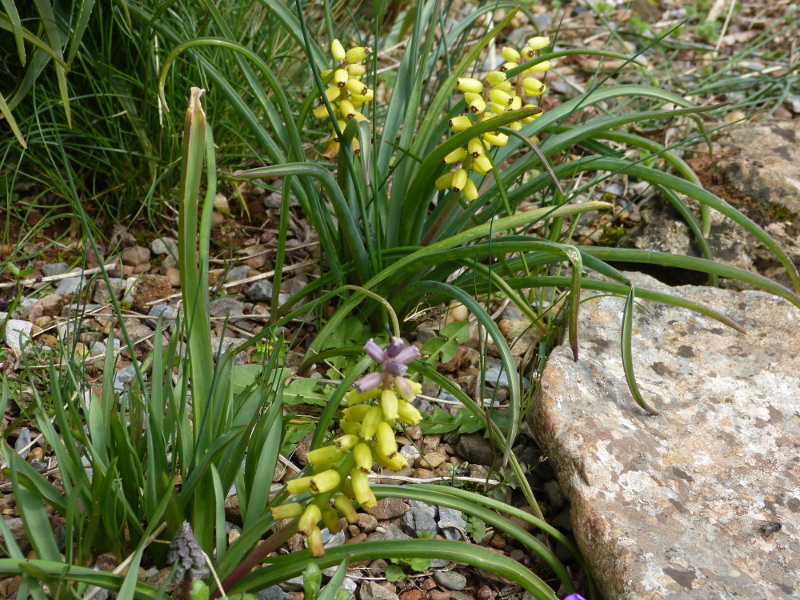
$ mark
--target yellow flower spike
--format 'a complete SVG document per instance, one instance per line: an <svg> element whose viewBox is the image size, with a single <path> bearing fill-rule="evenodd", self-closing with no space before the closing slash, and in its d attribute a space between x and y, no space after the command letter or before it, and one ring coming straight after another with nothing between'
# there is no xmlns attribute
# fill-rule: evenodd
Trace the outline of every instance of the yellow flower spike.
<svg viewBox="0 0 800 600"><path fill-rule="evenodd" d="M509 110L518 110L521 108L522 104L522 98L516 95L512 97L512 102L510 106L509 105Z"/></svg>
<svg viewBox="0 0 800 600"><path fill-rule="evenodd" d="M435 187L441 191L449 188L452 181L453 173L449 172L443 175L435 180Z"/></svg>
<svg viewBox="0 0 800 600"><path fill-rule="evenodd" d="M356 63L361 61L367 58L372 51L371 47L364 46L362 47L356 47L352 48L346 52L345 58L348 63Z"/></svg>
<svg viewBox="0 0 800 600"><path fill-rule="evenodd" d="M312 503L307 506L297 522L298 530L308 536L316 526L321 516L321 510L316 504Z"/></svg>
<svg viewBox="0 0 800 600"><path fill-rule="evenodd" d="M348 74L352 77L359 77L365 74L367 69L366 65L358 64L349 64L347 67Z"/></svg>
<svg viewBox="0 0 800 600"><path fill-rule="evenodd" d="M324 118L328 116L328 111L326 106L323 104L313 109L313 114L316 118L320 119ZM336 106L333 106L334 112L336 111Z"/></svg>
<svg viewBox="0 0 800 600"><path fill-rule="evenodd" d="M468 116L464 115L460 115L450 119L449 123L450 127L454 130L460 131L466 129L472 125L472 122Z"/></svg>
<svg viewBox="0 0 800 600"><path fill-rule="evenodd" d="M362 422L367 413L372 406L368 404L359 404L345 409L343 412L345 420L349 421L358 422L358 423Z"/></svg>
<svg viewBox="0 0 800 600"><path fill-rule="evenodd" d="M381 454L388 459L392 459L398 452L396 439L392 428L384 421L378 425L376 433L377 443L376 447L380 456Z"/></svg>
<svg viewBox="0 0 800 600"><path fill-rule="evenodd" d="M473 78L459 78L457 81L457 88L463 92L480 93L483 91L483 84L480 80Z"/></svg>
<svg viewBox="0 0 800 600"><path fill-rule="evenodd" d="M458 148L447 154L444 158L444 164L452 164L461 161L466 155L466 150L463 148ZM385 390L383 393L385 394Z"/></svg>
<svg viewBox="0 0 800 600"><path fill-rule="evenodd" d="M536 96L540 95L545 92L546 86L542 82L534 77L527 77L521 81L527 95L532 96Z"/></svg>
<svg viewBox="0 0 800 600"><path fill-rule="evenodd" d="M310 551L311 551L312 557L316 558L320 558L325 555L325 551L322 540L321 532L318 527L314 527L307 535L307 544Z"/></svg>
<svg viewBox="0 0 800 600"><path fill-rule="evenodd" d="M516 49L512 47L507 46L501 49L501 54L506 61L513 62L519 62L520 57L520 53Z"/></svg>
<svg viewBox="0 0 800 600"><path fill-rule="evenodd" d="M528 47L534 50L539 50L544 48L550 45L550 38L546 36L537 36L530 38L527 42Z"/></svg>
<svg viewBox="0 0 800 600"><path fill-rule="evenodd" d="M485 111L487 106L485 102L482 97L478 97L469 103L470 110L473 114L477 114Z"/></svg>
<svg viewBox="0 0 800 600"><path fill-rule="evenodd" d="M354 469L350 476L351 484L356 500L362 508L366 510L375 506L377 502L371 490L368 478L366 472L362 471L358 469Z"/></svg>
<svg viewBox="0 0 800 600"><path fill-rule="evenodd" d="M349 499L342 495L337 495L334 499L333 504L336 510L350 523L355 523L357 520L357 513Z"/></svg>
<svg viewBox="0 0 800 600"><path fill-rule="evenodd" d="M343 456L342 452L335 446L326 446L307 452L307 461L312 465L324 463L334 463L340 460Z"/></svg>
<svg viewBox="0 0 800 600"><path fill-rule="evenodd" d="M330 140L326 146L322 154L329 160L334 160L338 153L340 148L340 143L335 140Z"/></svg>
<svg viewBox="0 0 800 600"><path fill-rule="evenodd" d="M333 57L336 62L342 62L345 58L345 51L343 46L338 39L334 39L331 45L331 52Z"/></svg>
<svg viewBox="0 0 800 600"><path fill-rule="evenodd" d="M539 73L548 71L551 67L551 61L544 61L533 66L526 70L526 73L530 72Z"/></svg>
<svg viewBox="0 0 800 600"><path fill-rule="evenodd" d="M506 81L507 79L505 72L501 71L492 71L487 74L487 80L489 84L494 86L502 83Z"/></svg>
<svg viewBox="0 0 800 600"><path fill-rule="evenodd" d="M367 444L363 443L358 443L353 449L353 457L355 464L355 468L359 469L365 472L369 472L371 469L374 461L371 450Z"/></svg>
<svg viewBox="0 0 800 600"><path fill-rule="evenodd" d="M507 144L508 140L508 135L498 132L488 132L484 134L484 140L490 144L497 146L503 146Z"/></svg>
<svg viewBox="0 0 800 600"><path fill-rule="evenodd" d="M492 102L501 106L508 106L511 102L511 96L506 92L497 88L493 88L490 92L489 97Z"/></svg>
<svg viewBox="0 0 800 600"><path fill-rule="evenodd" d="M350 434L358 436L360 434L361 426L361 422L349 421L342 419L339 423L339 428L346 434Z"/></svg>
<svg viewBox="0 0 800 600"><path fill-rule="evenodd" d="M485 152L485 149L483 144L481 138L472 138L468 143L468 150L470 154L474 158L476 158Z"/></svg>
<svg viewBox="0 0 800 600"><path fill-rule="evenodd" d="M399 399L394 391L390 390L383 390L381 397L381 407L384 420L390 420L399 418L397 408Z"/></svg>
<svg viewBox="0 0 800 600"><path fill-rule="evenodd" d="M398 409L399 421L404 424L411 425L416 425L420 423L422 419L422 416L418 409L409 402L402 400L398 404Z"/></svg>
<svg viewBox="0 0 800 600"><path fill-rule="evenodd" d="M365 96L368 91L368 87L362 82L357 79L351 78L346 82L345 88L355 95Z"/></svg>
<svg viewBox="0 0 800 600"><path fill-rule="evenodd" d="M453 177L451 183L451 189L456 192L460 192L463 188L466 182L467 178L467 174L466 170L462 168L463 169L459 169L453 173Z"/></svg>
<svg viewBox="0 0 800 600"><path fill-rule="evenodd" d="M341 478L338 472L333 469L329 469L312 477L309 488L313 494L319 494L331 491L337 488L341 482Z"/></svg>
<svg viewBox="0 0 800 600"><path fill-rule="evenodd" d="M334 74L334 78L333 80L334 84L340 88L344 88L350 78L348 72L344 69L337 69Z"/></svg>
<svg viewBox="0 0 800 600"><path fill-rule="evenodd" d="M303 513L305 509L303 505L297 502L290 503L277 506L270 509L271 510L272 518L276 521L287 519L292 519L300 517Z"/></svg>
<svg viewBox="0 0 800 600"><path fill-rule="evenodd" d="M344 118L349 120L355 116L356 109L352 102L348 100L342 100L340 103L340 113Z"/></svg>
<svg viewBox="0 0 800 600"><path fill-rule="evenodd" d="M512 83L510 80L506 80L492 87L492 90L498 90L506 92L510 92L512 88Z"/></svg>
<svg viewBox="0 0 800 600"><path fill-rule="evenodd" d="M335 445L338 450L342 451L346 451L352 449L355 445L359 443L359 437L356 435L350 434L346 434L339 437L334 440Z"/></svg>
<svg viewBox="0 0 800 600"><path fill-rule="evenodd" d="M304 493L310 491L310 487L312 476L303 477L294 479L287 482L287 489L290 494L297 494Z"/></svg>
<svg viewBox="0 0 800 600"><path fill-rule="evenodd" d="M514 61L510 61L508 62L503 64L498 70L502 72L505 72L510 70L518 66L518 62Z"/></svg>
<svg viewBox="0 0 800 600"><path fill-rule="evenodd" d="M468 178L463 190L463 194L467 201L474 201L479 195L478 190L474 183L471 179Z"/></svg>
<svg viewBox="0 0 800 600"><path fill-rule="evenodd" d="M361 430L360 434L363 439L370 440L375 434L378 424L382 418L382 412L379 406L371 406L367 412L362 422Z"/></svg>
<svg viewBox="0 0 800 600"><path fill-rule="evenodd" d="M332 534L336 534L343 528L336 512L332 507L324 507L322 510L322 518L325 525Z"/></svg>
<svg viewBox="0 0 800 600"><path fill-rule="evenodd" d="M489 172L493 169L493 165L487 156L484 154L474 159L473 164L473 168L476 170L481 169L479 170L483 172L480 174L485 174Z"/></svg>

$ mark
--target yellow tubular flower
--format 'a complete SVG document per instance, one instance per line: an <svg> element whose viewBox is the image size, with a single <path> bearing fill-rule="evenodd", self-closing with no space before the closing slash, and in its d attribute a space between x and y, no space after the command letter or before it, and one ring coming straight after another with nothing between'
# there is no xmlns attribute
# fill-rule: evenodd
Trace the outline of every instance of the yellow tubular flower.
<svg viewBox="0 0 800 600"><path fill-rule="evenodd" d="M398 419L397 405L399 400L396 393L391 390L383 390L381 397L381 407L384 420Z"/></svg>
<svg viewBox="0 0 800 600"><path fill-rule="evenodd" d="M308 492L310 489L310 487L312 476L308 476L290 480L287 484L287 489L290 494L298 494Z"/></svg>
<svg viewBox="0 0 800 600"><path fill-rule="evenodd" d="M362 122L369 122L369 118L367 117L362 113L358 112L357 111L354 115L354 119L357 121Z"/></svg>
<svg viewBox="0 0 800 600"><path fill-rule="evenodd" d="M357 513L353 507L351 501L343 495L337 495L334 499L333 503L335 507L349 523L353 523L357 521Z"/></svg>
<svg viewBox="0 0 800 600"><path fill-rule="evenodd" d="M480 174L485 174L492 170L493 167L491 162L487 156L484 154L474 159L473 168L477 167L482 173Z"/></svg>
<svg viewBox="0 0 800 600"><path fill-rule="evenodd" d="M462 148L458 148L447 154L444 158L444 164L452 164L461 161L466 155L466 150Z"/></svg>
<svg viewBox="0 0 800 600"><path fill-rule="evenodd" d="M541 112L528 117L523 118L521 121L525 124L529 123L540 117L543 113ZM538 108L533 105L528 104L530 105L525 105L525 108Z"/></svg>
<svg viewBox="0 0 800 600"><path fill-rule="evenodd" d="M391 458L387 457L383 452L376 452L376 457L378 461L383 467L396 471L403 469L409 466L407 460L400 454L396 452L394 454Z"/></svg>
<svg viewBox="0 0 800 600"><path fill-rule="evenodd" d="M364 96L368 93L368 87L362 82L357 79L349 78L345 86L352 94Z"/></svg>
<svg viewBox="0 0 800 600"><path fill-rule="evenodd" d="M508 140L508 135L498 132L487 132L484 136L484 140L489 143L495 146L503 146L507 144Z"/></svg>
<svg viewBox="0 0 800 600"><path fill-rule="evenodd" d="M353 456L355 463L355 468L359 469L365 472L369 472L371 469L374 461L371 450L367 444L363 443L358 443L353 449Z"/></svg>
<svg viewBox="0 0 800 600"><path fill-rule="evenodd" d="M467 179L467 181L463 190L464 197L470 202L475 200L479 195L477 188L474 183L471 179Z"/></svg>
<svg viewBox="0 0 800 600"><path fill-rule="evenodd" d="M530 38L527 42L527 46L534 50L539 50L544 48L550 45L550 38L545 36L537 36Z"/></svg>
<svg viewBox="0 0 800 600"><path fill-rule="evenodd" d="M456 192L460 192L463 188L466 182L467 178L467 174L466 170L462 168L463 169L459 169L453 173L453 177L451 183L451 189Z"/></svg>
<svg viewBox="0 0 800 600"><path fill-rule="evenodd" d="M341 459L343 456L342 452L335 446L326 446L307 452L307 461L312 465L324 463L334 463Z"/></svg>
<svg viewBox="0 0 800 600"><path fill-rule="evenodd" d="M347 66L348 74L352 77L357 77L361 76L365 74L367 69L365 65L357 64L351 64Z"/></svg>
<svg viewBox="0 0 800 600"><path fill-rule="evenodd" d="M325 94L329 102L333 102L339 98L341 94L341 90L335 86L331 86L325 89Z"/></svg>
<svg viewBox="0 0 800 600"><path fill-rule="evenodd" d="M497 115L501 114L507 110L507 107L493 102L491 103L490 103L488 107L491 112L495 115Z"/></svg>
<svg viewBox="0 0 800 600"><path fill-rule="evenodd" d="M361 423L372 405L366 404L359 404L345 409L343 412L345 420L350 421L357 422Z"/></svg>
<svg viewBox="0 0 800 600"><path fill-rule="evenodd" d="M398 408L399 420L403 423L409 425L416 425L422 420L422 416L418 409L409 402L401 400L398 404Z"/></svg>
<svg viewBox="0 0 800 600"><path fill-rule="evenodd" d="M342 527L338 516L332 507L324 507L322 510L322 518L325 525L332 534L338 533Z"/></svg>
<svg viewBox="0 0 800 600"><path fill-rule="evenodd" d="M346 434L351 434L357 436L360 434L361 426L361 422L352 421L348 421L344 419L339 421L339 428Z"/></svg>
<svg viewBox="0 0 800 600"><path fill-rule="evenodd" d="M482 97L478 97L469 103L470 110L473 114L477 114L485 111L487 106L485 102Z"/></svg>
<svg viewBox="0 0 800 600"><path fill-rule="evenodd" d="M303 514L305 507L301 504L297 502L289 503L270 508L272 516L275 521L286 519L292 519L297 518Z"/></svg>
<svg viewBox="0 0 800 600"><path fill-rule="evenodd" d="M345 451L349 450L359 443L359 436L350 434L346 434L339 437L334 440L336 448L341 451Z"/></svg>
<svg viewBox="0 0 800 600"><path fill-rule="evenodd" d="M506 106L510 105L511 101L511 96L507 92L494 88L490 92L489 96L491 101L501 106Z"/></svg>
<svg viewBox="0 0 800 600"><path fill-rule="evenodd" d="M472 121L465 115L459 115L450 119L449 124L452 129L459 131L466 129L472 125Z"/></svg>
<svg viewBox="0 0 800 600"><path fill-rule="evenodd" d="M367 88L365 94L352 94L351 98L355 101L364 103L372 101L374 98L374 90Z"/></svg>
<svg viewBox="0 0 800 600"><path fill-rule="evenodd" d="M313 109L313 114L316 118L320 119L324 118L328 116L328 111L326 106L323 104ZM333 106L334 111L336 111L336 105ZM337 87L333 89L338 89Z"/></svg>
<svg viewBox="0 0 800 600"><path fill-rule="evenodd" d="M363 439L370 440L375 434L378 424L382 418L382 412L379 406L371 406L368 411L362 422L361 430L360 434Z"/></svg>
<svg viewBox="0 0 800 600"><path fill-rule="evenodd" d="M453 173L449 172L443 175L435 180L435 185L438 190L444 190L449 188L452 181Z"/></svg>
<svg viewBox="0 0 800 600"><path fill-rule="evenodd" d="M351 483L355 498L361 507L366 510L375 506L377 502L370 488L369 481L365 472L358 469L354 469L350 476Z"/></svg>
<svg viewBox="0 0 800 600"><path fill-rule="evenodd" d="M522 124L518 121L514 121L514 122L508 124L508 127L516 131L518 131L522 128Z"/></svg>
<svg viewBox="0 0 800 600"><path fill-rule="evenodd" d="M544 61L533 66L526 70L526 72L534 72L539 73L548 71L551 67L551 61Z"/></svg>
<svg viewBox="0 0 800 600"><path fill-rule="evenodd" d="M323 70L320 74L321 78L324 79L334 71L331 69L326 69L328 70Z"/></svg>
<svg viewBox="0 0 800 600"><path fill-rule="evenodd" d="M356 138L354 138L351 143L352 148L354 155L359 156L361 152L360 141ZM360 113L356 113L354 114L358 114Z"/></svg>
<svg viewBox="0 0 800 600"><path fill-rule="evenodd" d="M497 85L502 83L506 81L507 79L505 72L501 71L492 71L487 74L487 80L490 85Z"/></svg>
<svg viewBox="0 0 800 600"><path fill-rule="evenodd" d="M315 494L325 493L334 490L339 486L341 479L339 473L335 470L329 469L312 477L309 488L312 493Z"/></svg>
<svg viewBox="0 0 800 600"><path fill-rule="evenodd" d="M500 90L505 92L509 92L512 88L512 83L510 80L506 80L492 87L493 90Z"/></svg>
<svg viewBox="0 0 800 600"><path fill-rule="evenodd" d="M536 96L540 95L545 92L546 87L543 83L534 77L527 77L522 80L522 84L525 91L527 95L532 96Z"/></svg>
<svg viewBox="0 0 800 600"><path fill-rule="evenodd" d="M394 433L391 427L385 421L380 423L376 432L378 454L382 455L388 459L392 459L398 452L397 448L397 444Z"/></svg>
<svg viewBox="0 0 800 600"><path fill-rule="evenodd" d="M335 140L330 140L326 146L323 154L327 159L332 160L336 157L339 151L340 147L340 143Z"/></svg>
<svg viewBox="0 0 800 600"><path fill-rule="evenodd" d="M370 47L364 46L362 47L356 47L352 48L346 52L345 58L348 63L356 63L361 61L365 59L372 51Z"/></svg>
<svg viewBox="0 0 800 600"><path fill-rule="evenodd" d="M297 524L298 530L308 536L316 526L321 516L321 510L316 504L310 503L305 509L303 513L299 518Z"/></svg>
<svg viewBox="0 0 800 600"><path fill-rule="evenodd" d="M484 146L482 142L481 138L472 138L468 143L468 150L470 154L474 158L476 158L485 152Z"/></svg>
<svg viewBox="0 0 800 600"><path fill-rule="evenodd" d="M499 69L500 70L498 71L505 72L518 66L518 63L515 61L510 61L508 62L503 64Z"/></svg>
<svg viewBox="0 0 800 600"><path fill-rule="evenodd" d="M317 558L323 557L325 554L320 528L314 527L307 535L307 544L310 551L311 551L312 557Z"/></svg>
<svg viewBox="0 0 800 600"><path fill-rule="evenodd" d="M333 57L336 62L342 62L345 58L346 54L343 46L338 39L334 39L331 45L331 52Z"/></svg>
<svg viewBox="0 0 800 600"><path fill-rule="evenodd" d="M481 93L483 90L483 84L480 80L472 78L459 78L457 82L458 89L459 89L463 92L477 93Z"/></svg>
<svg viewBox="0 0 800 600"><path fill-rule="evenodd" d="M501 50L501 54L506 61L518 63L520 58L520 53L516 49L507 46Z"/></svg>
<svg viewBox="0 0 800 600"><path fill-rule="evenodd" d="M348 100L342 100L340 103L340 114L346 119L350 119L354 117L356 110L352 102Z"/></svg>
<svg viewBox="0 0 800 600"><path fill-rule="evenodd" d="M509 110L517 110L521 108L522 104L522 97L516 95L512 97L512 102L509 108Z"/></svg>
<svg viewBox="0 0 800 600"><path fill-rule="evenodd" d="M523 57L527 60L531 59L535 57L535 50L527 46L523 48L522 47L521 53Z"/></svg>
<svg viewBox="0 0 800 600"><path fill-rule="evenodd" d="M348 72L344 69L337 69L334 74L334 84L340 88L344 88L350 78Z"/></svg>

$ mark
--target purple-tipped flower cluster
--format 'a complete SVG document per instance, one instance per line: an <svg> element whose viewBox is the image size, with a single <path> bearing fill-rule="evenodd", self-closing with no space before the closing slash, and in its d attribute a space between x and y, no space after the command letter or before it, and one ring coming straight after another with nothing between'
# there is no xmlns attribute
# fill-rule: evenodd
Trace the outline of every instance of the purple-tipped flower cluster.
<svg viewBox="0 0 800 600"><path fill-rule="evenodd" d="M371 338L364 346L364 350L374 362L382 366L382 370L368 374L355 382L354 387L359 394L376 388L394 378L401 379L397 382L402 388L405 381L402 376L407 372L407 364L420 357L420 351L414 346L406 346L403 340L393 336L390 343L385 349L380 348Z"/></svg>
<svg viewBox="0 0 800 600"><path fill-rule="evenodd" d="M207 566L206 555L200 547L188 522L184 522L182 526L176 533L170 545L171 550L167 558L168 563L176 565L175 574L179 581L188 576L192 581L205 579L211 574Z"/></svg>
<svg viewBox="0 0 800 600"><path fill-rule="evenodd" d="M564 600L586 600L584 597L579 594L572 594L564 598Z"/></svg>

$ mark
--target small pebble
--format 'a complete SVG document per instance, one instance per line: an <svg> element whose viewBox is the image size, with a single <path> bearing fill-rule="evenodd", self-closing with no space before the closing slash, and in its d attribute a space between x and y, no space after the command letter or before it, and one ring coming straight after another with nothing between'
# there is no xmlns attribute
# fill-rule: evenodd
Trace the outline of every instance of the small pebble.
<svg viewBox="0 0 800 600"><path fill-rule="evenodd" d="M466 577L457 571L434 571L433 577L437 584L449 590L462 590L466 587L467 581Z"/></svg>

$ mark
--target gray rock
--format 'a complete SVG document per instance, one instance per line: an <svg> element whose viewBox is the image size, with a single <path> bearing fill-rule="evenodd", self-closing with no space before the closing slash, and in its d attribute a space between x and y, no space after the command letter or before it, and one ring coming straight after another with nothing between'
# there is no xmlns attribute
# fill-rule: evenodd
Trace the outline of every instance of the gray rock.
<svg viewBox="0 0 800 600"><path fill-rule="evenodd" d="M90 347L90 356L105 355L107 350L106 344L98 341L93 343Z"/></svg>
<svg viewBox="0 0 800 600"><path fill-rule="evenodd" d="M466 577L456 571L448 571L440 570L435 572L434 570L433 577L437 584L449 590L462 590L466 587L467 581Z"/></svg>
<svg viewBox="0 0 800 600"><path fill-rule="evenodd" d="M545 492L549 503L554 510L560 509L565 504L565 499L560 486L557 480L551 480L544 483L543 486Z"/></svg>
<svg viewBox="0 0 800 600"><path fill-rule="evenodd" d="M175 320L178 315L178 310L174 307L167 305L155 305L151 307L148 317L149 316L154 318L145 320L147 324L154 329L157 325L158 319L160 316L162 320L162 327L171 332L175 326Z"/></svg>
<svg viewBox="0 0 800 600"><path fill-rule="evenodd" d="M436 507L412 500L410 503L411 507L409 511L402 516L402 524L406 532L414 537L420 537L417 533L434 533L437 531L436 514Z"/></svg>
<svg viewBox="0 0 800 600"><path fill-rule="evenodd" d="M61 297L75 293L81 285L82 277L70 277L60 281L56 289L55 293Z"/></svg>
<svg viewBox="0 0 800 600"><path fill-rule="evenodd" d="M31 309L28 315L28 320L34 322L39 318L43 316L56 316L60 311L59 309L62 298L59 294L54 293L37 299L34 305Z"/></svg>
<svg viewBox="0 0 800 600"><path fill-rule="evenodd" d="M392 522L387 528L386 532L383 538L384 541L402 540L408 540L412 538L401 531L399 527Z"/></svg>
<svg viewBox="0 0 800 600"><path fill-rule="evenodd" d="M452 590L450 593L450 600L474 600L473 596L469 594L460 591Z"/></svg>
<svg viewBox="0 0 800 600"><path fill-rule="evenodd" d="M20 429L14 445L14 449L20 456L24 460L28 455L30 451L31 439L30 428L24 427Z"/></svg>
<svg viewBox="0 0 800 600"><path fill-rule="evenodd" d="M26 319L33 321L29 317L32 308L36 305L37 301L32 298L24 297L20 299L20 300L16 308L12 313L12 318L17 319Z"/></svg>
<svg viewBox="0 0 800 600"><path fill-rule="evenodd" d="M124 324L128 334L133 341L141 339L151 335L153 331L146 324L135 320L128 320L124 322ZM122 342L126 341L125 340L121 327L114 336Z"/></svg>
<svg viewBox="0 0 800 600"><path fill-rule="evenodd" d="M133 365L129 365L116 372L114 379L114 389L120 391L124 389L125 385L131 382L135 378L136 374L135 369Z"/></svg>
<svg viewBox="0 0 800 600"><path fill-rule="evenodd" d="M133 246L122 251L120 257L123 264L127 265L136 266L150 262L151 254L150 249L140 246Z"/></svg>
<svg viewBox="0 0 800 600"><path fill-rule="evenodd" d="M273 287L271 282L265 280L261 280L253 283L245 294L247 299L253 302L264 302L271 301L273 293Z"/></svg>
<svg viewBox="0 0 800 600"><path fill-rule="evenodd" d="M693 600L697 598L785 598L797 596L800 567L800 529L791 525L767 537L758 528L766 522L795 523L800 506L796 442L800 437L800 421L797 417L797 391L800 387L799 310L783 300L760 291L737 291L699 287L669 288L642 274L628 274L636 287L672 294L718 310L747 328L746 336L698 313L645 301L634 317L633 360L640 392L663 414L652 417L634 403L627 388L620 357L619 344L623 299L607 297L584 303L579 325L580 361L574 362L568 347L560 346L551 354L541 380L540 392L529 413L530 425L543 451L553 459L560 484L571 505L574 536L596 578L603 597L621 600Z"/></svg>
<svg viewBox="0 0 800 600"><path fill-rule="evenodd" d="M253 592L250 592L259 600L289 600L293 597L282 590L280 586L276 585L264 589Z"/></svg>
<svg viewBox="0 0 800 600"><path fill-rule="evenodd" d="M400 450L400 454L407 460L410 465L413 465L416 460L420 455L420 451L413 445L409 445L403 446Z"/></svg>
<svg viewBox="0 0 800 600"><path fill-rule="evenodd" d="M63 274L68 270L68 264L64 262L58 262L60 263L47 264L42 266L41 269L42 275L45 277L50 277Z"/></svg>
<svg viewBox="0 0 800 600"><path fill-rule="evenodd" d="M365 580L361 582L360 591L360 596L361 600L398 600L398 594L391 592L374 581Z"/></svg>
<svg viewBox="0 0 800 600"><path fill-rule="evenodd" d="M243 304L233 298L220 298L209 303L209 314L212 316L222 317L223 316L237 317L243 315Z"/></svg>
<svg viewBox="0 0 800 600"><path fill-rule="evenodd" d="M487 466L491 466L494 460L495 454L490 442L481 435L477 434L462 435L459 440L456 449L457 454L463 458L469 463Z"/></svg>
<svg viewBox="0 0 800 600"><path fill-rule="evenodd" d="M157 238L152 241L149 246L151 251L154 255L163 255L165 254L173 256L177 258L178 254L178 246L177 242L169 238L161 237L162 238Z"/></svg>
<svg viewBox="0 0 800 600"><path fill-rule="evenodd" d="M445 507L439 507L439 519L438 524L442 531L442 534L448 539L456 541L462 539L468 539L465 531L466 523L461 512L457 510Z"/></svg>
<svg viewBox="0 0 800 600"><path fill-rule="evenodd" d="M126 283L124 279L114 278L109 278L109 282L111 285L111 292L103 279L96 282L93 299L94 303L103 304L111 302L112 293L113 291L113 296L118 299L122 296L126 288Z"/></svg>
<svg viewBox="0 0 800 600"><path fill-rule="evenodd" d="M302 575L290 579L279 585L282 587L280 588L290 591L302 591L304 588L304 580Z"/></svg>
<svg viewBox="0 0 800 600"><path fill-rule="evenodd" d="M402 516L408 509L408 507L402 498L389 497L378 500L377 505L367 510L368 513L379 520L390 520Z"/></svg>
<svg viewBox="0 0 800 600"><path fill-rule="evenodd" d="M357 515L356 525L365 533L369 533L373 531L377 528L378 523L377 519L373 516L367 513L359 512Z"/></svg>
<svg viewBox="0 0 800 600"><path fill-rule="evenodd" d="M487 369L485 379L486 383L496 388L503 388L508 389L509 385L509 374L507 370L500 367L492 367ZM526 378L522 378L522 385L526 388L530 381ZM517 377L519 376L515 373L510 376Z"/></svg>
<svg viewBox="0 0 800 600"><path fill-rule="evenodd" d="M230 269L225 277L225 281L229 282L241 280L247 278L251 269L246 265L240 265Z"/></svg>
<svg viewBox="0 0 800 600"><path fill-rule="evenodd" d="M24 347L32 342L31 334L33 326L31 322L14 319L11 319L6 322L6 326L4 334L4 341L7 347L11 349L16 355L21 355Z"/></svg>
<svg viewBox="0 0 800 600"><path fill-rule="evenodd" d="M74 318L85 317L86 313L91 313L100 309L102 305L96 304L70 304L63 307L61 313L62 317Z"/></svg>

